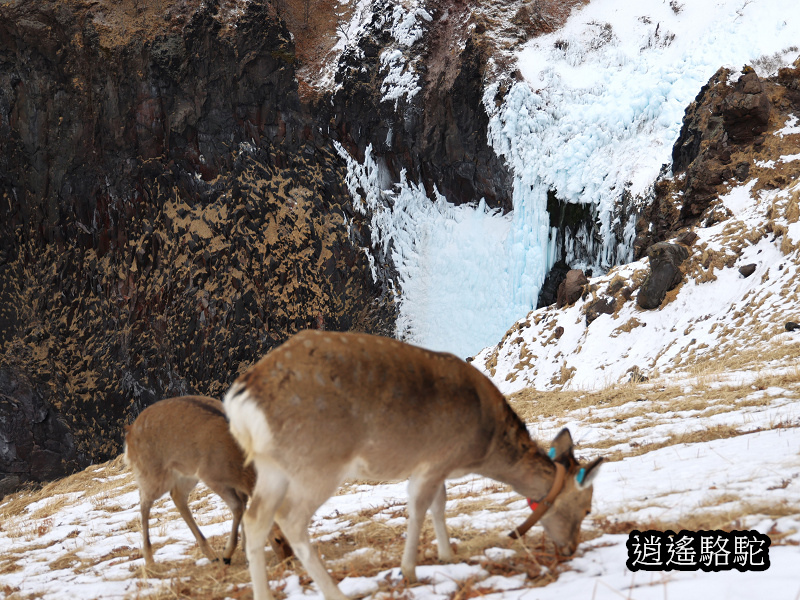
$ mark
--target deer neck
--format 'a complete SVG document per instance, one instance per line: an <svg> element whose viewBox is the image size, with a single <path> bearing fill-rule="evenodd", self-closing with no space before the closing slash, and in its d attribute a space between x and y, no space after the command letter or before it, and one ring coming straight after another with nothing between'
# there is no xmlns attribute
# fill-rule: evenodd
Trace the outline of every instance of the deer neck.
<svg viewBox="0 0 800 600"><path fill-rule="evenodd" d="M483 475L508 484L517 492L524 496L537 500L545 497L554 483L556 471L555 464L538 446L519 417L509 408L505 420L505 425L497 430L480 472Z"/></svg>
<svg viewBox="0 0 800 600"><path fill-rule="evenodd" d="M508 484L519 494L537 501L545 497L554 483L556 472L555 464L543 453L534 447L515 460L502 460L492 461L487 464L488 469L483 475Z"/></svg>

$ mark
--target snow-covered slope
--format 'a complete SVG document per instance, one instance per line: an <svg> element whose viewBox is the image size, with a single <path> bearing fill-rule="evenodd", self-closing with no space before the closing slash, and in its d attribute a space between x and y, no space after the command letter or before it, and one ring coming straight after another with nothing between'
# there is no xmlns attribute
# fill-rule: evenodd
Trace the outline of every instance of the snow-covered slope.
<svg viewBox="0 0 800 600"><path fill-rule="evenodd" d="M490 374L506 394L531 386L539 389L596 388L621 381L635 370L644 376L717 370L773 356L797 357L800 349L798 334L784 329L787 322L800 321L800 167L794 155L800 152L800 136L793 116L785 122L776 124L769 133L784 153L771 158L751 155L751 178L745 182L729 181L726 192L707 210L714 215L713 224L694 228L698 238L689 249L689 257L681 266L686 278L656 310L643 310L636 301L639 288L650 269L646 258L611 269L606 275L592 279L575 305L561 309L553 305L532 312L511 327L499 344L482 350L473 363ZM586 313L596 301L604 299L615 302L612 314L602 314L590 322ZM744 265L754 265L755 271L746 277L738 271ZM775 188L774 177L783 182L783 186Z"/></svg>
<svg viewBox="0 0 800 600"><path fill-rule="evenodd" d="M447 521L458 553L453 564L437 563L430 525L423 537L419 585L409 586L400 577L399 566L405 523L405 483L346 486L320 509L311 523L311 534L346 595L374 599L443 600L480 595L496 600L548 599L569 600L600 599L723 598L749 600L769 593L771 598L791 600L800 592L797 566L800 561L800 459L796 450L800 445L800 379L796 374L764 364L761 372L742 370L731 374L731 380L664 379L631 387L627 401L606 399L607 405L590 409L567 406L553 415L530 420L530 427L539 440L549 440L566 424L580 442L579 454L584 457L609 456L595 483L593 512L584 522L584 541L573 559L557 562L538 525L522 541L512 541L505 534L530 514L525 500L490 480L470 476L449 482ZM238 549L230 566L205 559L168 496L155 505L151 518L151 533L157 566L147 574L142 569L138 500L132 476L119 459L47 486L42 492L23 493L0 502L0 590L8 600L39 598L48 600L199 597L204 598L250 598L251 585L242 549ZM770 567L766 572L636 572L626 569L628 532L662 526L691 529L724 527L770 534ZM270 580L278 600L318 600L322 597L297 562L279 563L267 549ZM221 500L204 488L192 496L192 511L217 552L222 551L229 528L229 514ZM514 402L520 413L536 408L536 400ZM703 435L703 424L712 422L724 435Z"/></svg>

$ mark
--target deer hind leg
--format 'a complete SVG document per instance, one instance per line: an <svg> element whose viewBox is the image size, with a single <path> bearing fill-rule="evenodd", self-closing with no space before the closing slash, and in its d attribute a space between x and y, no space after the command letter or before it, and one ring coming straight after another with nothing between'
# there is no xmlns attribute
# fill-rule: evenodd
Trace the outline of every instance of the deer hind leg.
<svg viewBox="0 0 800 600"><path fill-rule="evenodd" d="M190 529L204 555L210 560L217 560L216 556L197 525L189 508L188 503L188 496L197 484L197 479L181 476L176 476L175 482L170 492L171 497L177 508L180 514Z"/></svg>
<svg viewBox="0 0 800 600"><path fill-rule="evenodd" d="M407 537L401 564L401 571L410 584L417 581L415 571L418 553L419 539L423 523L428 509L432 504L437 495L441 495L437 508L440 519L435 516L434 521L440 520L440 525L436 527L436 532L440 555L442 555L442 539L447 537L446 531L440 532L438 528L443 528L444 522L444 498L443 481L439 478L412 477L409 481L408 524Z"/></svg>
<svg viewBox="0 0 800 600"><path fill-rule="evenodd" d="M242 546L243 550L247 549L246 548L246 535L243 517L244 517L244 512L246 509L249 498L248 494L241 492L237 492L242 504L242 513L241 518L239 522L239 526L241 530Z"/></svg>
<svg viewBox="0 0 800 600"><path fill-rule="evenodd" d="M146 566L153 566L154 562L151 543L149 533L149 519L151 507L155 499L146 496L140 491L141 524L143 539L143 545L142 552Z"/></svg>
<svg viewBox="0 0 800 600"><path fill-rule="evenodd" d="M301 492L292 494L292 489L287 495L277 514L277 518L282 531L289 542L297 557L301 562L309 575L319 588L326 600L347 600L323 564L317 551L310 543L308 528L313 514L322 503L335 492L338 483L334 483L329 490L330 494L316 493L309 496ZM323 483L320 487L319 482L315 482L318 491L328 487Z"/></svg>
<svg viewBox="0 0 800 600"><path fill-rule="evenodd" d="M437 541L439 560L443 562L449 562L453 560L454 556L446 526L445 517L446 491L446 487L443 482L437 489L432 501L430 509L435 533Z"/></svg>
<svg viewBox="0 0 800 600"><path fill-rule="evenodd" d="M247 533L245 546L253 588L253 594L254 600L272 600L273 597L269 589L266 572L266 563L264 549L268 534L272 527L277 509L284 500L289 481L281 470L269 462L261 461L256 457L257 478L250 504L244 515L244 528Z"/></svg>
<svg viewBox="0 0 800 600"><path fill-rule="evenodd" d="M226 565L231 563L231 558L235 550L238 539L238 531L245 509L247 501L247 496L230 487L209 486L212 490L220 496L232 512L233 520L230 536L223 552L223 561Z"/></svg>

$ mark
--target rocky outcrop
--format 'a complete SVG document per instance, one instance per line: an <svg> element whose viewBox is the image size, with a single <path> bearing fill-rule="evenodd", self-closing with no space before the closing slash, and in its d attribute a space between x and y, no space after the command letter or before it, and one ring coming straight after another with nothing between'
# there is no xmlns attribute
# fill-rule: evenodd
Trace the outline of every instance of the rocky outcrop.
<svg viewBox="0 0 800 600"><path fill-rule="evenodd" d="M47 388L43 381L36 382L20 367L20 361L11 361L0 368L0 497L12 491L22 483L31 480L39 482L48 480L69 471L77 466L75 445L66 423L51 410L44 398Z"/></svg>
<svg viewBox="0 0 800 600"><path fill-rule="evenodd" d="M765 131L769 118L771 103L757 74L751 68L733 83L728 81L729 73L722 68L701 91L695 101L687 110L680 135L673 148L673 172L686 171L686 184L684 192L687 198L681 209L681 217L683 221L700 216L717 195L717 187L726 180L736 178L742 181L747 178L750 163L733 161L737 145L752 144L757 136Z"/></svg>
<svg viewBox="0 0 800 600"><path fill-rule="evenodd" d="M718 197L725 191L725 186L748 180L760 154L772 155L781 153L764 146L778 142L764 135L768 128L784 121L800 104L800 64L796 63L794 67L781 69L775 77L761 79L751 67L745 67L742 73L735 76L726 69L720 69L701 90L695 100L686 110L680 135L673 148L672 172L662 174L655 186L655 200L643 213L637 224L637 238L635 242L635 257L641 257L652 243L667 239L682 227L714 218L711 213Z"/></svg>
<svg viewBox="0 0 800 600"><path fill-rule="evenodd" d="M728 94L723 102L722 111L723 125L733 143L746 143L766 131L772 105L763 85L755 71L748 69L734 84L732 93Z"/></svg>
<svg viewBox="0 0 800 600"><path fill-rule="evenodd" d="M565 261L559 260L552 267L545 278L537 303L537 308L548 306L558 301L558 293L563 283L570 268Z"/></svg>
<svg viewBox="0 0 800 600"><path fill-rule="evenodd" d="M379 157L392 181L399 181L401 171L405 169L411 179L422 183L430 195L436 189L452 203L459 204L484 198L489 206L510 210L512 180L507 168L487 142L488 117L482 103L483 75L488 57L480 36L471 27L471 7L466 3L449 1L431 8L437 14L448 13L448 19L421 23L424 53L422 60L415 64L420 89L416 94L387 97L385 91L386 66L381 60L382 51L393 43L390 31L395 7L392 3L382 0L372 4L373 19L357 44L347 49L341 58L336 77L339 87L332 97L325 96L314 108L318 126L340 142L356 160L363 161L367 146L372 146L374 155Z"/></svg>
<svg viewBox="0 0 800 600"><path fill-rule="evenodd" d="M590 303L586 308L586 324L589 325L601 315L604 314L613 314L616 309L616 300L613 298L599 298Z"/></svg>
<svg viewBox="0 0 800 600"><path fill-rule="evenodd" d="M636 303L643 309L654 309L659 307L669 291L675 288L683 278L683 274L680 268L681 263L689 257L689 251L684 245L661 242L650 247L647 252L650 268L649 272L639 290Z"/></svg>

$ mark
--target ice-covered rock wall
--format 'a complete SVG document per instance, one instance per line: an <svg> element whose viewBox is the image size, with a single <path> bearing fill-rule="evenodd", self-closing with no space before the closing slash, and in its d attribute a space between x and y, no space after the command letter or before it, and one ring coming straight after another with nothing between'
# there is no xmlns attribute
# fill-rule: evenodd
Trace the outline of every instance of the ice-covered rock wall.
<svg viewBox="0 0 800 600"><path fill-rule="evenodd" d="M517 83L487 82L482 103L489 116L488 139L497 154L504 158L513 176L513 211L505 216L487 210L477 196L471 206L452 206L438 193L431 201L423 188L404 178L399 184L379 186L379 162L351 163L362 190L371 190L375 243L390 249L400 276L398 335L426 346L468 356L499 339L513 321L534 308L546 274L559 257L574 267L589 269L596 275L633 258L636 209L649 200L652 185L664 165L670 164L672 146L678 136L684 111L711 75L723 64L738 69L749 63L766 75L797 56L795 29L800 8L790 0L754 2L700 0L690 3L643 0L634 7L623 0L594 0L571 16L562 29L533 39L516 54ZM585 205L594 222L557 241L547 210L548 193L563 203ZM389 88L382 90L388 99L395 97Z"/></svg>
<svg viewBox="0 0 800 600"><path fill-rule="evenodd" d="M523 314L530 307L531 297L514 295L521 283L511 278L513 260L521 261L522 257L510 252L507 246L513 218L490 208L482 201L474 205L452 205L439 193L432 202L422 186L409 181L403 173L399 184L393 185L369 148L362 164L354 160L339 146L341 156L347 159L350 173L347 183L353 197L363 199L354 206L371 219L372 243L379 255L391 258L399 274L397 336L437 350L447 350L466 357L495 340L519 314ZM542 270L542 257L532 255L529 262L536 269ZM516 245L519 252L526 252L521 242Z"/></svg>

